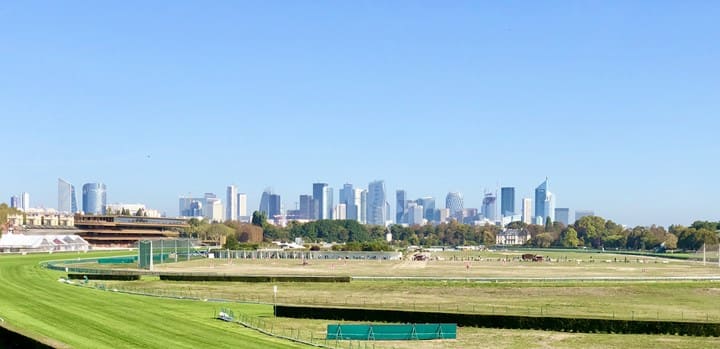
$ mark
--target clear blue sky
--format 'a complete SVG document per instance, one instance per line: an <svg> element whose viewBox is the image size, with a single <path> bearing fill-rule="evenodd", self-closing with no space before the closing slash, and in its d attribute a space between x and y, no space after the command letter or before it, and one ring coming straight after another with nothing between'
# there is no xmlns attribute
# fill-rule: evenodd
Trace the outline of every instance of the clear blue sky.
<svg viewBox="0 0 720 349"><path fill-rule="evenodd" d="M467 207L479 207L484 189L504 185L517 187L518 201L548 176L559 207L590 210L624 224L687 224L697 219L720 219L719 157L720 101L720 5L714 1L500 1L496 2L424 1L192 1L4 1L0 3L0 118L5 149L0 176L0 201L7 202L12 194L29 191L32 205L57 206L57 177L73 182L79 190L84 182L101 181L107 184L109 202L141 202L176 215L178 195L215 192L224 198L225 185L233 183L249 195L250 209L256 209L262 189L270 185L282 196L285 208L292 208L299 194L311 193L311 182L323 181L338 189L345 181L364 187L373 179L384 179L392 202L396 188L406 189L411 197L435 196L442 205L447 191L463 191Z"/></svg>

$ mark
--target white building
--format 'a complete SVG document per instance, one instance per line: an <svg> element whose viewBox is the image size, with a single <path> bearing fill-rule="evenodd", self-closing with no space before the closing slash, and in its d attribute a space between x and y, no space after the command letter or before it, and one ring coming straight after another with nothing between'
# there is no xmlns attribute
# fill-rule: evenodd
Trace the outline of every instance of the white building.
<svg viewBox="0 0 720 349"><path fill-rule="evenodd" d="M234 221L238 219L238 199L237 188L234 184L227 187L226 200L226 212L225 219Z"/></svg>
<svg viewBox="0 0 720 349"><path fill-rule="evenodd" d="M247 194L245 193L241 193L237 194L237 211L238 219L242 221L249 221L248 213L247 208Z"/></svg>
<svg viewBox="0 0 720 349"><path fill-rule="evenodd" d="M416 225L422 225L426 222L423 217L424 209L422 205L418 205L411 202L407 208L407 222L409 226Z"/></svg>
<svg viewBox="0 0 720 349"><path fill-rule="evenodd" d="M525 229L506 229L496 234L496 245L523 245L531 239L531 235L529 231Z"/></svg>
<svg viewBox="0 0 720 349"><path fill-rule="evenodd" d="M222 202L218 199L214 198L206 198L206 204L204 212L205 213L205 217L208 221L213 222L224 222L224 215Z"/></svg>
<svg viewBox="0 0 720 349"><path fill-rule="evenodd" d="M523 222L528 225L533 223L532 221L533 217L532 210L532 199L530 198L523 198L522 201L522 222Z"/></svg>
<svg viewBox="0 0 720 349"><path fill-rule="evenodd" d="M333 218L337 220L343 220L347 219L346 212L347 212L347 208L346 204L338 204L337 206L336 204L334 211Z"/></svg>
<svg viewBox="0 0 720 349"><path fill-rule="evenodd" d="M30 207L30 197L29 193L25 192L22 192L20 196L19 208L24 211L27 211Z"/></svg>

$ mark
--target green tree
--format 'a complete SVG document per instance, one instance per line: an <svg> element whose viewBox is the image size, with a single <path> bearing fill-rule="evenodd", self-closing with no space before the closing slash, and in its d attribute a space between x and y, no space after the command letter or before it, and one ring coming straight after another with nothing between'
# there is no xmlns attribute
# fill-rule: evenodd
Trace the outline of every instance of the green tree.
<svg viewBox="0 0 720 349"><path fill-rule="evenodd" d="M225 249L234 250L238 250L240 246L236 237L235 234L230 234L226 237L226 241L225 243L222 247Z"/></svg>
<svg viewBox="0 0 720 349"><path fill-rule="evenodd" d="M135 216L144 216L144 210L141 208L140 208L136 211Z"/></svg>
<svg viewBox="0 0 720 349"><path fill-rule="evenodd" d="M206 234L207 239L218 242L224 237L226 237L234 233L233 229L221 223L213 223L208 226Z"/></svg>
<svg viewBox="0 0 720 349"><path fill-rule="evenodd" d="M575 248L579 245L579 241L578 237L577 232L573 227L568 227L564 233L561 242L563 247L574 248Z"/></svg>
<svg viewBox="0 0 720 349"><path fill-rule="evenodd" d="M550 247L552 244L554 240L552 234L548 233L541 233L536 236L530 240L530 244L535 247L544 248Z"/></svg>
<svg viewBox="0 0 720 349"><path fill-rule="evenodd" d="M667 233L665 236L664 245L665 249L672 250L678 249L677 248L678 237L671 233Z"/></svg>
<svg viewBox="0 0 720 349"><path fill-rule="evenodd" d="M267 224L267 217L265 213L265 212L258 211L254 211L252 215L251 223L254 225L261 227L265 227Z"/></svg>
<svg viewBox="0 0 720 349"><path fill-rule="evenodd" d="M553 222L551 217L549 216L547 216L545 222L545 231L548 232L553 230Z"/></svg>

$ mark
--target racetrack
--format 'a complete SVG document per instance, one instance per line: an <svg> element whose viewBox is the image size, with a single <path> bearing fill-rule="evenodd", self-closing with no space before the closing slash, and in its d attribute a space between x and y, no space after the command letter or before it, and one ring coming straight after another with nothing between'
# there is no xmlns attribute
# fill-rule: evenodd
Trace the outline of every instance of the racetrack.
<svg viewBox="0 0 720 349"><path fill-rule="evenodd" d="M196 348L211 347L274 348L305 347L295 343L266 336L232 323L213 319L220 307L228 306L257 316L272 316L272 307L263 305L244 305L168 299L122 294L66 285L56 281L65 274L41 268L39 262L50 259L60 259L64 256L71 258L78 255L0 255L0 318L13 328L55 347L90 348Z"/></svg>

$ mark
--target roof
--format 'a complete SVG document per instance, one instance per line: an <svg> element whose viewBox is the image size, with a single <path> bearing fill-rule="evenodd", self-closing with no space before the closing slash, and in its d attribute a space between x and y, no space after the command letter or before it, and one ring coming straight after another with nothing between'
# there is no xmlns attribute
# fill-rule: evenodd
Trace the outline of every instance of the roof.
<svg viewBox="0 0 720 349"><path fill-rule="evenodd" d="M88 243L78 235L35 235L13 234L4 234L0 239L0 248L34 248L51 247L74 244L88 245Z"/></svg>
<svg viewBox="0 0 720 349"><path fill-rule="evenodd" d="M499 236L527 236L529 233L529 231L525 229L506 229L496 234Z"/></svg>

